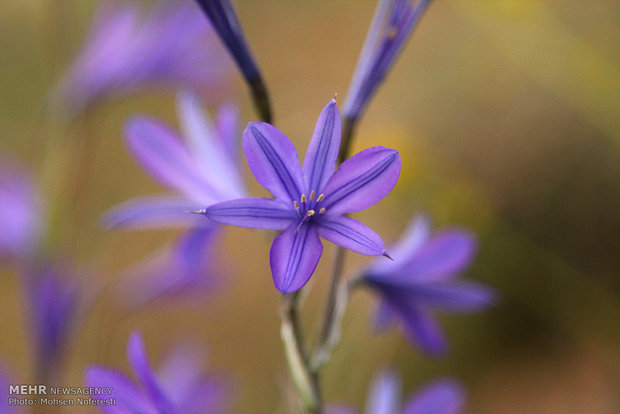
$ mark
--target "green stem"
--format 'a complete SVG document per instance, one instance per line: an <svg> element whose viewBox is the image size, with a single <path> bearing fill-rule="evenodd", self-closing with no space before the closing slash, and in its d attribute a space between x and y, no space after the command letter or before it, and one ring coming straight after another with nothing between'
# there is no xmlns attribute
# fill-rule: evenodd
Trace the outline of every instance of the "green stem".
<svg viewBox="0 0 620 414"><path fill-rule="evenodd" d="M310 368L309 361L304 342L298 313L299 295L299 291L283 295L282 306L282 318L281 335L289 368L295 387L304 407L305 411L309 414L322 414L323 410L317 375L316 377Z"/></svg>

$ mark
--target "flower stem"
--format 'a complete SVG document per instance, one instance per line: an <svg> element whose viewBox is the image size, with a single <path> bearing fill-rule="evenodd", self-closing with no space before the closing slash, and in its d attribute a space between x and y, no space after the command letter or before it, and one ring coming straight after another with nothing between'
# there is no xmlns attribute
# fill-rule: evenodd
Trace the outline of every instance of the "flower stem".
<svg viewBox="0 0 620 414"><path fill-rule="evenodd" d="M291 375L298 394L303 404L305 411L309 414L322 414L323 410L320 392L318 382L318 378L311 370L302 333L301 325L298 314L299 296L299 291L293 293L285 294L282 301L282 316L281 337L284 344L286 356Z"/></svg>
<svg viewBox="0 0 620 414"><path fill-rule="evenodd" d="M259 115L262 121L268 123L273 124L273 118L270 101L266 86L262 78L259 76L258 78L249 84L251 94L252 98L255 108Z"/></svg>
<svg viewBox="0 0 620 414"><path fill-rule="evenodd" d="M354 134L354 130L357 123L357 119L349 116L345 116L343 121L342 132L342 136L339 150L338 159L338 164L340 164L349 157L350 152L353 138Z"/></svg>
<svg viewBox="0 0 620 414"><path fill-rule="evenodd" d="M313 374L318 378L318 374L321 368L328 361L334 347L338 344L341 335L340 324L345 311L349 293L349 289L346 281L342 281L346 251L343 247L338 247L330 284L328 296L318 342L310 360ZM345 116L342 129L342 137L338 157L338 164L341 164L349 155L351 149L357 118Z"/></svg>

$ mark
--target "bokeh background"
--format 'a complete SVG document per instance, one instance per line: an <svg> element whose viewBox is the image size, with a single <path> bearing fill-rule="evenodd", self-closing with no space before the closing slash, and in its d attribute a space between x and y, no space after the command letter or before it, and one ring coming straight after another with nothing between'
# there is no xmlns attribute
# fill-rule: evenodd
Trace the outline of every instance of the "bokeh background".
<svg viewBox="0 0 620 414"><path fill-rule="evenodd" d="M396 239L412 213L427 212L439 226L459 224L479 234L479 255L467 277L488 282L502 293L501 303L484 314L441 317L453 347L447 358L438 360L420 356L393 330L377 337L367 319L377 303L366 291L353 294L344 321L343 339L322 377L327 402L349 402L363 408L368 384L378 368L389 364L402 372L406 394L430 379L445 374L461 377L468 390L468 413L620 413L620 3L615 1L451 0L434 3L359 126L355 151L377 144L400 149L404 167L396 190L380 204L355 215L378 231L386 241ZM157 90L110 99L70 126L50 117L46 109L50 93L80 49L97 5L91 0L30 0L0 3L0 151L18 159L35 173L47 201L51 231L47 247L64 253L85 269L85 284L115 283L121 270L175 237L174 231L111 232L103 230L98 219L110 207L133 196L162 192L129 157L121 133L124 122L135 113L155 114L176 124L173 92ZM233 413L286 413L286 369L279 335L278 296L268 270L269 239L248 229L228 228L223 232L218 264L225 285L219 294L184 303L161 304L121 318L105 288L70 348L63 385L81 385L86 364L97 362L127 370L125 348L129 331L141 330L154 363L178 338L192 338L205 346L213 370L230 372L237 382ZM276 124L304 151L320 110L336 92L342 103L374 8L373 1L268 1L236 1L236 9L271 92ZM0 356L24 384L32 379L32 352L20 282L11 270L3 269L0 281ZM320 318L335 248L330 244L315 275L303 311L304 325L312 335ZM235 71L231 97L240 104L243 124L256 119L242 82ZM368 259L349 253L346 268L350 275ZM246 181L253 194L262 194L245 165Z"/></svg>

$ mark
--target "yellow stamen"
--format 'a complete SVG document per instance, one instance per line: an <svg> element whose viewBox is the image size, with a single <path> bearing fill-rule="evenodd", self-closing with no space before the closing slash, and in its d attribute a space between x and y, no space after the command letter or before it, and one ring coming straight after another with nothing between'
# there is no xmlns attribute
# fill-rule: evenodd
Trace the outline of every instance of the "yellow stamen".
<svg viewBox="0 0 620 414"><path fill-rule="evenodd" d="M301 197L301 202L305 203L307 200L305 194L302 194Z"/></svg>
<svg viewBox="0 0 620 414"><path fill-rule="evenodd" d="M324 207L323 207L319 210L319 214L324 214L326 212L326 208Z"/></svg>
<svg viewBox="0 0 620 414"><path fill-rule="evenodd" d="M295 199L294 204L295 209L299 209L299 207L300 207L298 202L297 202Z"/></svg>
<svg viewBox="0 0 620 414"><path fill-rule="evenodd" d="M311 201L314 200L316 193L315 195L315 190L312 190L310 194L310 197L309 197Z"/></svg>
<svg viewBox="0 0 620 414"><path fill-rule="evenodd" d="M324 194L320 194L318 198L317 197L317 202L319 202L323 200L324 198Z"/></svg>
<svg viewBox="0 0 620 414"><path fill-rule="evenodd" d="M311 216L315 215L315 211L313 210L308 210L307 213L307 215L311 217Z"/></svg>

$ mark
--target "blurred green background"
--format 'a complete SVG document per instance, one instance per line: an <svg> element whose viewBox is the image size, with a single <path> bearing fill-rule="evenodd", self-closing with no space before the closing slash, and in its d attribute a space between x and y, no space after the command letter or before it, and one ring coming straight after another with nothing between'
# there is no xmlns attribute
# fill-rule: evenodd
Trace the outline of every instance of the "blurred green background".
<svg viewBox="0 0 620 414"><path fill-rule="evenodd" d="M502 292L502 304L482 314L441 317L453 347L449 357L439 360L425 358L411 348L395 329L376 337L367 320L376 300L364 291L352 295L344 323L343 339L322 377L328 402L350 402L362 408L370 379L381 366L392 365L402 373L407 394L431 378L446 374L462 378L469 392L468 413L620 413L620 1L451 0L435 2L358 127L355 151L377 144L400 149L404 167L396 190L380 204L356 215L389 241L396 239L412 214L427 211L439 226L459 223L480 235L479 255L467 277L486 281ZM149 92L109 100L71 127L48 118L45 108L49 93L79 50L97 4L91 0L28 0L0 3L0 150L17 158L35 172L49 205L47 213L51 222L50 248L72 256L77 263L92 269L92 283L114 282L119 271L175 237L172 231L104 232L98 217L110 207L133 196L162 192L129 157L120 134L125 120L134 113L155 114L176 124L173 93ZM95 304L70 351L64 385L81 385L85 365L96 361L126 370L125 346L130 330L141 329L154 364L177 339L188 337L204 343L213 370L230 371L238 383L233 413L287 413L286 369L279 334L278 297L268 269L269 240L248 229L227 228L220 249L228 289L202 301L156 307L120 318L107 291ZM239 1L234 4L271 92L277 125L304 152L319 111L336 92L342 103L374 8L372 1ZM32 352L19 282L11 271L3 271L0 286L3 322L0 326L0 358L8 362L22 383L32 380ZM303 308L304 327L314 333L325 298L334 246L329 245L313 279L312 290ZM234 96L242 108L243 124L256 119L236 71ZM368 259L349 253L346 267L350 274ZM263 194L245 167L247 181L253 194Z"/></svg>

